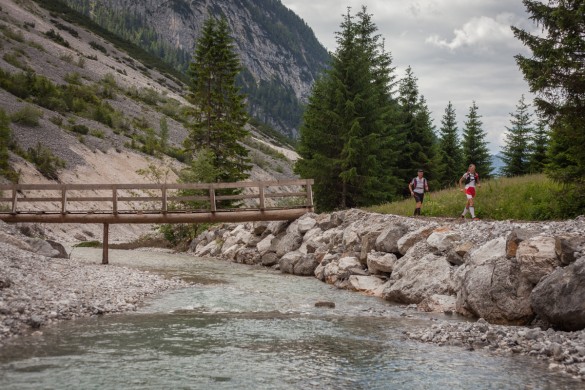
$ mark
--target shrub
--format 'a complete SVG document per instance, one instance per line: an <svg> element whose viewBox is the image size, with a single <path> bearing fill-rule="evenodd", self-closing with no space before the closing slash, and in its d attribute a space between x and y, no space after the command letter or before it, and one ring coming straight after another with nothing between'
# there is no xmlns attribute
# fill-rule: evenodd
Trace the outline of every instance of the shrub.
<svg viewBox="0 0 585 390"><path fill-rule="evenodd" d="M45 34L48 38L61 45L65 47L69 48L70 46L69 42L64 39L60 34L53 29L49 31L45 32Z"/></svg>
<svg viewBox="0 0 585 390"><path fill-rule="evenodd" d="M30 161L35 165L37 169L42 175L51 180L58 180L58 170L65 167L66 165L65 161L54 155L51 150L45 147L39 142L35 148L28 148L27 155Z"/></svg>
<svg viewBox="0 0 585 390"><path fill-rule="evenodd" d="M42 117L43 113L40 109L30 105L26 105L26 106L11 115L11 119L13 123L17 123L25 126L29 126L33 127L39 125L39 119Z"/></svg>
<svg viewBox="0 0 585 390"><path fill-rule="evenodd" d="M5 37L19 42L24 42L25 39L23 34L21 30L15 31L13 30L9 27L4 25L0 25L0 31L2 31Z"/></svg>
<svg viewBox="0 0 585 390"><path fill-rule="evenodd" d="M98 43L94 41L92 41L88 44L94 49L100 51L103 53L107 55L108 53L105 47Z"/></svg>
<svg viewBox="0 0 585 390"><path fill-rule="evenodd" d="M6 53L3 55L3 59L8 63L14 66L23 70L29 70L30 68L25 64L20 61L19 57L21 56L16 53Z"/></svg>
<svg viewBox="0 0 585 390"><path fill-rule="evenodd" d="M102 139L106 136L105 135L104 131L100 130L91 130L89 134L97 138Z"/></svg>
<svg viewBox="0 0 585 390"><path fill-rule="evenodd" d="M76 124L72 126L71 127L71 131L82 135L86 135L88 134L90 130L89 129L86 125L80 124Z"/></svg>

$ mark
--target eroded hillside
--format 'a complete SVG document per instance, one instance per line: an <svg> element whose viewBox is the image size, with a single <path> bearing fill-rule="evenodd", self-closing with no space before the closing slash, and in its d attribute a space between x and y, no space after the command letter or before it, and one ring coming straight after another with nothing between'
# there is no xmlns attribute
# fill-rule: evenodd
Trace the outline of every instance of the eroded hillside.
<svg viewBox="0 0 585 390"><path fill-rule="evenodd" d="M21 183L61 182L66 183L136 183L157 180L144 172L154 167L167 175L165 180L176 181L178 172L184 167L182 143L188 133L190 104L184 98L187 88L179 79L150 65L145 65L84 26L69 23L29 0L15 1L2 1L0 12L0 106L10 118L10 127L13 137L10 147L10 163ZM294 177L291 165L297 154L281 145L273 145L274 141L251 127L252 137L241 141L250 149L253 165L251 180L270 180ZM99 234L100 227L88 225L81 234L87 236ZM60 226L54 231L62 231L69 238L72 227ZM113 234L122 239L125 234Z"/></svg>

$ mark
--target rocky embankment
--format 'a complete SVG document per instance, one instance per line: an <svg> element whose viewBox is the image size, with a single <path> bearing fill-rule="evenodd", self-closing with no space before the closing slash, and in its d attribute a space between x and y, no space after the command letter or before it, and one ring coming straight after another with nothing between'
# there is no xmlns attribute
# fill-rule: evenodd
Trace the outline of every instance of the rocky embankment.
<svg viewBox="0 0 585 390"><path fill-rule="evenodd" d="M0 221L0 346L10 337L28 333L55 322L87 316L136 310L145 297L168 289L186 286L181 280L168 280L158 275L117 266L82 263L68 259L62 246L36 238L30 238L21 234L14 226L8 225Z"/></svg>
<svg viewBox="0 0 585 390"><path fill-rule="evenodd" d="M355 290L391 301L416 306L417 310L450 314L455 313L481 319L475 323L436 323L431 329L419 333L405 332L407 337L427 342L487 349L504 354L511 353L531 355L550 360L552 366L585 379L585 223L585 216L573 220L535 223L507 221L470 221L411 218L349 210L322 215L308 214L292 223L278 222L221 225L199 236L192 242L190 250L195 256L213 256L240 263L255 264L278 268L285 273L315 277L339 288Z"/></svg>

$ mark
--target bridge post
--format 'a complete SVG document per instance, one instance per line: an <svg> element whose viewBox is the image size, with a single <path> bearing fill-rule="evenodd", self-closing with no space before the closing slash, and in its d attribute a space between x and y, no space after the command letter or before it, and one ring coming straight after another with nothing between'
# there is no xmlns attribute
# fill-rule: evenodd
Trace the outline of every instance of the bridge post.
<svg viewBox="0 0 585 390"><path fill-rule="evenodd" d="M103 249L102 264L108 264L108 259L109 239L109 224L104 222L103 227Z"/></svg>

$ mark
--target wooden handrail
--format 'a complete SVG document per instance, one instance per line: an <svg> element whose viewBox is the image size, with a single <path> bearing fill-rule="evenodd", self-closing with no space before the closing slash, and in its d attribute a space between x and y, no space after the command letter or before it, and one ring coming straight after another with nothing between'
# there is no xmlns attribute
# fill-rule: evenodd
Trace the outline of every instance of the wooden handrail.
<svg viewBox="0 0 585 390"><path fill-rule="evenodd" d="M57 211L64 215L71 213L92 213L96 211L82 208L77 203L90 202L108 203L112 206L100 211L116 215L121 211L120 204L125 202L133 204L133 210L139 213L143 210L158 211L164 214L173 212L169 204L173 202L202 201L209 205L208 211L212 213L219 211L218 202L226 200L241 200L254 199L258 200L257 210L275 210L279 207L267 207L266 200L272 198L300 197L305 199L303 206L312 209L313 205L312 190L313 179L265 181L222 183L176 183L154 184L0 184L0 193L4 191L11 191L11 197L0 197L0 203L9 203L10 207L4 209L0 208L0 214L46 213ZM33 211L23 209L23 204L36 202L59 203L59 210L48 209L39 211L38 207ZM218 190L256 188L258 193L248 194L228 195L218 194ZM293 190L289 192L266 192L269 187L289 187L291 186L304 187L303 191ZM174 193L182 190L192 190L204 193L200 195L183 195ZM95 192L84 197L83 191L90 191ZM110 195L101 195L98 191L107 191ZM132 191L142 192L132 196ZM187 209L183 207L179 210L183 212ZM33 192L27 197L26 192ZM160 193L152 194L153 190Z"/></svg>

